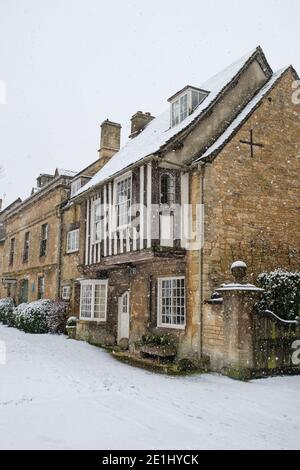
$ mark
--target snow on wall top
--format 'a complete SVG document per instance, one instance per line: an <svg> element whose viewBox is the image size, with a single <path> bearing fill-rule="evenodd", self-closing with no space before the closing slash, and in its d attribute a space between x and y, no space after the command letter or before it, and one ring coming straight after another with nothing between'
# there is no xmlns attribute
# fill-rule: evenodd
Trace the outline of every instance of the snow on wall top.
<svg viewBox="0 0 300 470"><path fill-rule="evenodd" d="M276 82L285 72L289 67L286 67L274 73L270 80L263 86L259 92L246 106L228 127L224 132L205 152L196 162L209 156L215 152L220 149L238 128L243 121L247 118L263 98L269 91Z"/></svg>
<svg viewBox="0 0 300 470"><path fill-rule="evenodd" d="M60 176L73 177L78 173L75 171L69 170L57 168L56 171L57 175Z"/></svg>
<svg viewBox="0 0 300 470"><path fill-rule="evenodd" d="M193 113L176 126L170 128L170 112L169 108L159 116L151 121L143 131L137 136L127 142L125 146L120 149L99 172L95 174L93 178L73 196L75 198L80 194L103 182L123 170L146 157L155 153L174 136L187 127L213 102L226 85L228 85L231 81L251 58L259 48L256 48L228 67L201 85L200 88L210 92L204 101L195 109Z"/></svg>

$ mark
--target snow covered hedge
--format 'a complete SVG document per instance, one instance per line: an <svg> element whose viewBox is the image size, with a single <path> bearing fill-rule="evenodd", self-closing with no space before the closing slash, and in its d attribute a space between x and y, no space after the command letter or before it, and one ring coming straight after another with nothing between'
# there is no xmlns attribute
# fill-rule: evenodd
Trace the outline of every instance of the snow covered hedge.
<svg viewBox="0 0 300 470"><path fill-rule="evenodd" d="M67 317L67 304L61 301L39 300L34 302L21 304L15 308L11 299L2 299L0 302L0 321L11 326L15 326L23 331L31 333L61 333L65 332Z"/></svg>
<svg viewBox="0 0 300 470"><path fill-rule="evenodd" d="M18 328L31 333L47 333L48 331L47 317L50 307L50 301L45 300L29 303L23 303L17 306L15 310L15 324Z"/></svg>
<svg viewBox="0 0 300 470"><path fill-rule="evenodd" d="M272 272L259 274L258 281L261 287L265 289L265 292L261 301L258 305L258 310L262 312L267 309L271 310L280 317L287 320L293 320L298 316L300 316L300 272L289 272L282 269L278 269Z"/></svg>
<svg viewBox="0 0 300 470"><path fill-rule="evenodd" d="M4 299L0 299L0 322L1 322L10 326L14 326L14 309L15 307L12 298L2 298Z"/></svg>

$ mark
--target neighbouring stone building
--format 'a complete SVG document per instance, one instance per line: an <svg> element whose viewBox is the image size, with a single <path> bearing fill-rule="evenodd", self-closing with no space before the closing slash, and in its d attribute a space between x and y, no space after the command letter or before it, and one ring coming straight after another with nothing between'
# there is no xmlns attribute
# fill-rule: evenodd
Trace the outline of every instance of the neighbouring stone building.
<svg viewBox="0 0 300 470"><path fill-rule="evenodd" d="M3 265L5 250L4 251L5 245L5 240L6 228L5 221L6 217L9 213L12 210L20 204L21 200L20 197L16 200L4 209L2 211L2 200L0 200L0 277L3 271ZM0 298L4 298L7 294L7 290L4 285L1 278L0 285Z"/></svg>
<svg viewBox="0 0 300 470"><path fill-rule="evenodd" d="M134 353L140 351L143 336L148 334L172 337L176 345L177 357L208 363L213 371L227 368L267 368L268 364L250 350L255 341L271 341L274 332L267 319L263 327L268 338L262 338L262 323L252 319L252 308L259 291L249 283L244 287L219 290L224 299L211 296L224 282L230 281L230 265L239 258L248 264L248 281L254 283L260 272L281 266L296 271L300 266L300 103L292 98L298 76L291 66L274 73L260 46L200 86L187 86L169 98L169 107L159 118L139 111L132 117L130 140L120 149L120 125L105 120L102 126L99 159L71 179L71 195L68 188L57 202L59 237L52 243L56 249L46 295L52 297L62 296L70 299L70 311L78 315L76 337L101 345L120 345ZM3 280L21 281L26 273L30 276L40 276L41 267L34 265L26 272L22 263L9 268L12 240L19 230L23 240L31 219L17 220L18 206L6 219ZM257 336L249 336L249 324ZM280 339L285 334L278 328Z"/></svg>
<svg viewBox="0 0 300 470"><path fill-rule="evenodd" d="M56 170L54 175L42 174L37 178L37 186L33 188L30 196L23 201L19 200L2 212L0 216L3 220L5 231L3 243L1 265L2 289L18 303L36 300L40 298L58 298L61 266L61 261L59 248L61 244L61 215L60 206L70 195L70 183L75 173L71 171L61 170Z"/></svg>

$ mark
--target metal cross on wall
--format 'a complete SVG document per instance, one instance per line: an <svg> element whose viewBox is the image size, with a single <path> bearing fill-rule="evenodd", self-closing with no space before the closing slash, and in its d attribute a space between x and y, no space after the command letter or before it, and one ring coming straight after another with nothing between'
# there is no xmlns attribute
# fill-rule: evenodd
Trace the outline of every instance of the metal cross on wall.
<svg viewBox="0 0 300 470"><path fill-rule="evenodd" d="M253 131L251 128L250 133L250 141L240 140L240 144L241 143L245 144L250 145L251 149L251 158L254 158L254 147L258 147L262 148L265 146L262 144L258 143L254 143L253 138Z"/></svg>

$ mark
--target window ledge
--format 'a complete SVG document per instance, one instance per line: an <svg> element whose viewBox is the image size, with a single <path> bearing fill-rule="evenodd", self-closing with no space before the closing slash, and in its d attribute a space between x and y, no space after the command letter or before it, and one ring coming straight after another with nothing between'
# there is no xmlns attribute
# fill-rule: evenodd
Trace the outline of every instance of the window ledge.
<svg viewBox="0 0 300 470"><path fill-rule="evenodd" d="M107 321L106 319L104 320L100 320L92 318L92 319L87 318L83 318L79 317L79 322L88 323L100 324L104 324L108 322Z"/></svg>
<svg viewBox="0 0 300 470"><path fill-rule="evenodd" d="M175 325L163 324L159 324L158 323L157 328L170 329L175 330L173 329L180 330L184 330L186 329L186 325Z"/></svg>

